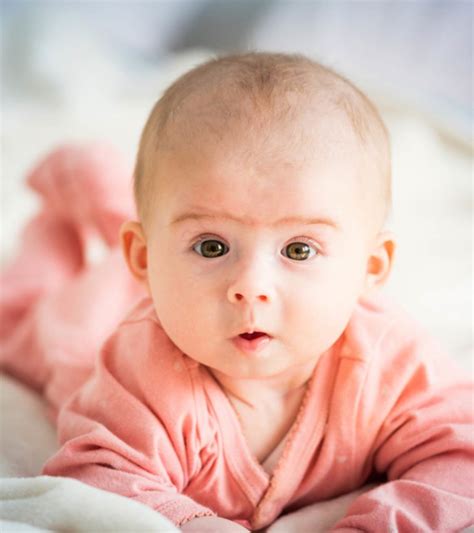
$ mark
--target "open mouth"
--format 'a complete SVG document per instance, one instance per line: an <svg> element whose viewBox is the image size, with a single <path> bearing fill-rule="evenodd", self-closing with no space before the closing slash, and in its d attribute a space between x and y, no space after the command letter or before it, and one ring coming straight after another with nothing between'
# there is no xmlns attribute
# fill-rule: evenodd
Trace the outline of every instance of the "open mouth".
<svg viewBox="0 0 474 533"><path fill-rule="evenodd" d="M265 348L272 340L271 336L263 332L259 331L252 331L239 334L238 336L234 337L233 341L237 348L243 352L249 354L254 354L259 352Z"/></svg>
<svg viewBox="0 0 474 533"><path fill-rule="evenodd" d="M267 336L267 334L263 332L260 332L256 331L258 332L245 333L238 335L241 337L247 340L253 340L263 336Z"/></svg>

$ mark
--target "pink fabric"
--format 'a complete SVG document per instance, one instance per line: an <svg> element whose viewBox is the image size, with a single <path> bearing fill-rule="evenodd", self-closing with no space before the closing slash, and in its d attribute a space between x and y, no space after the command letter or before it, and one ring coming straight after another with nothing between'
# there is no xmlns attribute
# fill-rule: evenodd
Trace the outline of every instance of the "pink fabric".
<svg viewBox="0 0 474 533"><path fill-rule="evenodd" d="M69 476L143 502L180 524L197 516L216 514L255 529L268 525L282 513L349 492L382 475L388 481L357 498L333 531L457 531L474 523L474 482L472 384L448 371L434 344L402 311L381 297L358 305L344 334L321 358L313 374L303 402L273 474L269 476L251 454L232 406L207 369L181 353L164 333L150 301L127 274L118 250L114 248L113 225L128 214L116 197L110 218L99 212L86 220L108 220L108 224L89 223L112 247L110 254L98 265L87 265L83 259L87 234L79 215L70 216L46 200L47 209L28 227L18 259L1 280L9 286L1 295L1 317L9 326L2 329L1 363L4 369L44 391L52 406L61 412L57 421L62 449L45 465L44 474ZM141 298L119 327L115 327L127 309ZM100 172L90 172L88 187L100 178ZM100 194L114 194L105 185ZM80 186L75 194L88 194ZM97 201L93 211L102 209Z"/></svg>
<svg viewBox="0 0 474 533"><path fill-rule="evenodd" d="M133 202L131 173L127 164L116 150L105 144L61 146L43 158L28 176L27 184L41 196L42 210L27 225L23 231L17 255L1 276L0 307L0 362L3 369L44 393L55 413L70 393L85 379L102 344L133 303L143 296L143 289L130 277L118 246L119 229L124 220L136 216ZM93 265L87 263L88 248L93 238L102 240L111 250L100 264Z"/></svg>

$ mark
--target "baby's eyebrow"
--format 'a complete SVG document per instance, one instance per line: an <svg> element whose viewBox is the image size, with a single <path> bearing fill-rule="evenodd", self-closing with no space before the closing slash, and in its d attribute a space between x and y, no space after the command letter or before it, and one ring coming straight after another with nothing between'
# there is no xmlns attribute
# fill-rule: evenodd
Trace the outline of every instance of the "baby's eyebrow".
<svg viewBox="0 0 474 533"><path fill-rule="evenodd" d="M221 212L211 213L187 212L179 215L172 220L170 225L176 225L183 222L191 220L200 220L204 219L221 220L230 220L247 225L258 225L257 222L247 219L243 219L229 213ZM339 231L340 226L336 221L329 217L324 216L320 217L312 217L290 216L275 221L271 224L272 226L297 225L322 225L331 227Z"/></svg>

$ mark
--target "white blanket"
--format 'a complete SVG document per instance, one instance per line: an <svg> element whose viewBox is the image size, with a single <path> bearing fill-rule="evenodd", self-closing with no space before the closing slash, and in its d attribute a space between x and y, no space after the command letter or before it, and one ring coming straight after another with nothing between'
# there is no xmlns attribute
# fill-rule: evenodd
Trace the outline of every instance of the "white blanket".
<svg viewBox="0 0 474 533"><path fill-rule="evenodd" d="M27 478L5 478L1 479L0 494L1 501L0 510L0 531L42 531L46 530L59 531L95 532L100 531L120 532L155 531L171 532L179 530L163 516L142 504L118 495L91 487L76 480L57 477L40 476Z"/></svg>

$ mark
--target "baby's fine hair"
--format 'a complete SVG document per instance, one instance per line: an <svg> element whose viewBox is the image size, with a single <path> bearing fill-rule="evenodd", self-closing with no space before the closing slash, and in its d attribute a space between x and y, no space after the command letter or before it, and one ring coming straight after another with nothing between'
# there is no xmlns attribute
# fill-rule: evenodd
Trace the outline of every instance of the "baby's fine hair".
<svg viewBox="0 0 474 533"><path fill-rule="evenodd" d="M343 111L349 120L355 133L377 170L377 197L380 201L381 224L387 216L391 205L391 161L389 137L387 130L379 113L368 97L351 82L331 69L303 55L294 54L252 52L218 57L201 64L184 74L171 84L154 106L142 132L134 173L134 194L139 216L142 221L147 217L154 191L153 154L167 147L178 127L180 139L191 143L207 127L207 131L226 130L233 119L239 116L247 116L247 122L258 121L263 112L278 118L293 106L299 106L310 97L315 98L330 112L334 110Z"/></svg>

